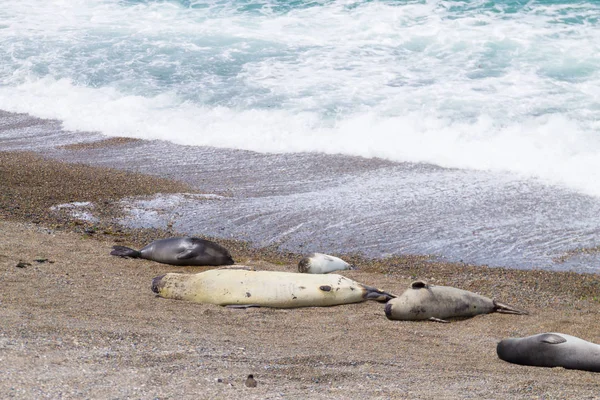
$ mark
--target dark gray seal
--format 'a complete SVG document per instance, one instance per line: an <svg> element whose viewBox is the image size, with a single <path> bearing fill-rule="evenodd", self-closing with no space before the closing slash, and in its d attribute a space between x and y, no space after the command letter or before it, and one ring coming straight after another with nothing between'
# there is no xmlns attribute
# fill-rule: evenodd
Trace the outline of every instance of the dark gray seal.
<svg viewBox="0 0 600 400"><path fill-rule="evenodd" d="M572 336L560 333L543 333L522 338L507 338L499 342L497 346L497 353L499 358L510 363L529 366L548 367L560 367L595 372L600 372L600 345Z"/></svg>
<svg viewBox="0 0 600 400"><path fill-rule="evenodd" d="M114 246L110 254L116 256L148 259L161 263L182 266L211 266L230 265L235 263L228 250L222 246L214 242L200 238L190 237L177 237L172 238L157 240L150 243L138 251L124 246Z"/></svg>

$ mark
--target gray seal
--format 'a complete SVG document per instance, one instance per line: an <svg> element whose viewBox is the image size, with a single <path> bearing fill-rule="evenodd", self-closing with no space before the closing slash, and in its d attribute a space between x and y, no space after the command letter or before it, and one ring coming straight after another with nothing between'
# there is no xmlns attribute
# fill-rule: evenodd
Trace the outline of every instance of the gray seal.
<svg viewBox="0 0 600 400"><path fill-rule="evenodd" d="M161 263L182 266L211 266L230 265L235 263L228 250L222 246L214 242L200 238L190 237L175 237L153 241L138 251L124 246L114 246L110 254L115 256L148 259Z"/></svg>
<svg viewBox="0 0 600 400"><path fill-rule="evenodd" d="M509 338L501 340L497 346L497 353L499 358L508 362L521 365L543 367L559 367L595 372L600 372L600 345L572 336L560 333L543 333L522 338Z"/></svg>
<svg viewBox="0 0 600 400"><path fill-rule="evenodd" d="M384 310L388 320L430 320L440 322L449 322L445 319L454 318L470 318L476 315L496 312L516 314L527 314L527 312L519 310L486 297L472 292L452 287L430 285L422 281L416 281L401 295L388 301Z"/></svg>

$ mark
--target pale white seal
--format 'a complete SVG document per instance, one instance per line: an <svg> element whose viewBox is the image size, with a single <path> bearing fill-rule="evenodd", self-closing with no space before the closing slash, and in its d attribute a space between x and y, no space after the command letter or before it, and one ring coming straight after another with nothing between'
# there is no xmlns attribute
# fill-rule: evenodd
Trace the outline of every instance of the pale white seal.
<svg viewBox="0 0 600 400"><path fill-rule="evenodd" d="M319 274L324 274L341 270L352 270L357 268L338 257L320 253L313 253L301 259L298 265L298 270L300 273Z"/></svg>
<svg viewBox="0 0 600 400"><path fill-rule="evenodd" d="M227 306L288 308L320 306L329 306L361 302L367 300L385 302L394 296L390 294L354 281L337 274L316 275L273 271L255 271L243 269L217 269L194 274L181 274L171 273L153 278L152 290L161 297Z"/></svg>
<svg viewBox="0 0 600 400"><path fill-rule="evenodd" d="M503 360L512 363L529 366L548 367L559 367L596 372L600 372L600 345L576 337L561 333L544 333L521 338L510 338L504 339L498 343L497 348L498 357Z"/></svg>
<svg viewBox="0 0 600 400"><path fill-rule="evenodd" d="M449 322L445 319L456 318L468 318L476 315L497 312L517 314L528 314L524 311L518 310L481 295L472 292L451 287L429 285L422 281L415 281L404 293L388 302L385 307L385 313L388 319L395 320L431 320L441 322Z"/></svg>

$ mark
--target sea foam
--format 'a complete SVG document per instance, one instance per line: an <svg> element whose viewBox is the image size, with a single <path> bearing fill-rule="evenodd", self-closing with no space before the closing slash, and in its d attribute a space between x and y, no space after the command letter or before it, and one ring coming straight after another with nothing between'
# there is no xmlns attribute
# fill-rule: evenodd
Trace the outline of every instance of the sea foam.
<svg viewBox="0 0 600 400"><path fill-rule="evenodd" d="M367 1L319 2L241 2L67 1L41 4L25 0L2 11L0 109L61 120L67 130L98 131L106 135L168 140L178 144L239 149L274 153L317 152L436 164L444 167L511 172L600 197L600 90L600 31L596 17L600 7L590 3L529 2L525 5L509 1L457 3L443 1L407 2Z"/></svg>

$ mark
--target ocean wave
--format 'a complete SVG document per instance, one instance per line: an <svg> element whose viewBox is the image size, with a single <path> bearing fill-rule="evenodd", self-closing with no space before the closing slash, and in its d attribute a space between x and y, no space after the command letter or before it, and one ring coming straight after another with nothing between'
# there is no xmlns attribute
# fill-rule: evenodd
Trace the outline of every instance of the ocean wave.
<svg viewBox="0 0 600 400"><path fill-rule="evenodd" d="M530 2L366 1L318 2L246 1L69 1L62 5L24 0L3 11L0 29L0 105L1 109L61 120L66 129L96 131L108 135L167 140L179 144L243 149L261 152L321 152L429 163L451 168L512 172L600 197L597 183L600 172L600 32L596 16L600 7L594 3L544 1Z"/></svg>

